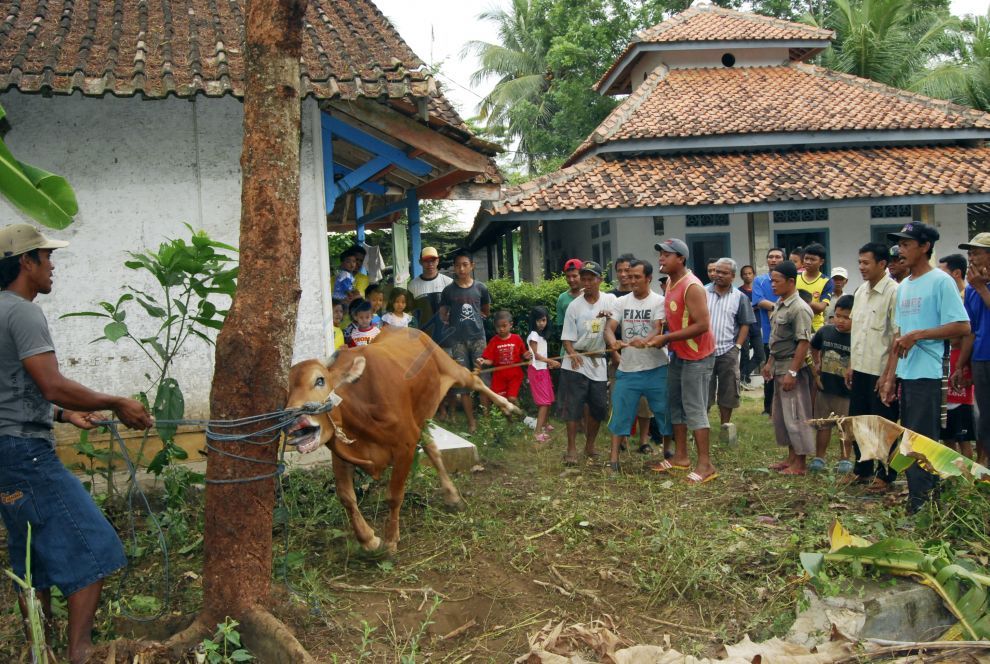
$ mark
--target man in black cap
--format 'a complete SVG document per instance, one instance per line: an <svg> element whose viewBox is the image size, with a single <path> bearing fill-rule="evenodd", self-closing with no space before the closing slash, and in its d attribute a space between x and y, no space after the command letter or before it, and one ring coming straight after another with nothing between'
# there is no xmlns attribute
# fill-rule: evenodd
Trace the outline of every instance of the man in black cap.
<svg viewBox="0 0 990 664"><path fill-rule="evenodd" d="M892 279L899 285L908 275L909 270L905 264L903 257L900 254L899 246L895 244L889 251L890 260L888 266L888 271Z"/></svg>
<svg viewBox="0 0 990 664"><path fill-rule="evenodd" d="M941 389L945 340L971 334L969 319L953 279L942 271L932 268L930 261L939 233L933 226L913 220L896 233L889 233L887 238L897 242L900 255L910 274L898 287L894 321L898 331L892 343L886 369L879 383L880 396L884 403L891 403L896 396L896 378L901 380L901 425L936 442L940 434ZM937 485L937 478L915 463L906 470L909 491L908 512L915 513L929 500Z"/></svg>

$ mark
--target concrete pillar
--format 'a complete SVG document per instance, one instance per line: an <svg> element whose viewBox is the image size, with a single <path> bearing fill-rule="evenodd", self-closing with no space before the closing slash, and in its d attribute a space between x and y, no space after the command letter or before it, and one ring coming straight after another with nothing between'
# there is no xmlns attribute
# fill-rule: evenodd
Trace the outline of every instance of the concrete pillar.
<svg viewBox="0 0 990 664"><path fill-rule="evenodd" d="M748 223L750 251L750 264L757 266L757 272L765 272L765 256L773 244L770 229L770 212L755 212L748 214Z"/></svg>
<svg viewBox="0 0 990 664"><path fill-rule="evenodd" d="M540 221L524 221L521 225L521 231L522 255L520 260L521 264L521 278L532 283L539 283L543 281L544 265L544 245Z"/></svg>

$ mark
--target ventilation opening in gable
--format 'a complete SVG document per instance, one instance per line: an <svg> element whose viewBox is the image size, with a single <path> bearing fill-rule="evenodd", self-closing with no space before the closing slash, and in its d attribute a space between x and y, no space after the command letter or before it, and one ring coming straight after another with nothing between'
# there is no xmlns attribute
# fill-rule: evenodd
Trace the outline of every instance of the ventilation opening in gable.
<svg viewBox="0 0 990 664"><path fill-rule="evenodd" d="M736 60L735 56L731 53L726 53L721 56L721 63L726 67L731 67L735 65Z"/></svg>

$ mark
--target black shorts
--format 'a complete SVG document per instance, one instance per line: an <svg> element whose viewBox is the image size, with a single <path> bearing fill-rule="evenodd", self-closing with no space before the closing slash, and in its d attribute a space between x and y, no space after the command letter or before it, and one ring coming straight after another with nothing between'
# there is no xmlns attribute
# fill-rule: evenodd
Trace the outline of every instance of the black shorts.
<svg viewBox="0 0 990 664"><path fill-rule="evenodd" d="M558 400L561 404L561 417L566 421L578 421L583 418L584 408L587 405L591 417L599 421L605 420L608 415L608 381L593 381L583 374L569 370L561 370Z"/></svg>
<svg viewBox="0 0 990 664"><path fill-rule="evenodd" d="M947 411L947 426L941 429L940 438L942 442L954 443L971 442L975 440L974 406L969 404L962 404Z"/></svg>

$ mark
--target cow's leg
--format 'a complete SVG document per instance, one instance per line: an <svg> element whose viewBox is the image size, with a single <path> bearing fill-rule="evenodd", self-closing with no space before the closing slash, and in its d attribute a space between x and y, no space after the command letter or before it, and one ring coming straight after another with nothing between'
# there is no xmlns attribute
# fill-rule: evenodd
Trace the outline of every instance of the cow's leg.
<svg viewBox="0 0 990 664"><path fill-rule="evenodd" d="M487 397L507 415L523 414L519 408L510 402L504 397L494 392L483 382L479 376L458 365L458 368L462 370L456 374L455 386L467 388L479 392Z"/></svg>
<svg viewBox="0 0 990 664"><path fill-rule="evenodd" d="M415 442L408 446L410 453L394 459L389 485L389 496L388 501L390 512L385 530L384 543L386 549L391 555L396 552L399 539L399 520L401 507L404 499L405 485L412 465L412 461L416 448Z"/></svg>
<svg viewBox="0 0 990 664"><path fill-rule="evenodd" d="M354 466L334 455L332 464L336 482L336 493L347 514L358 542L366 551L377 551L381 545L381 540L376 536L374 531L365 520L359 509L354 488L353 478Z"/></svg>
<svg viewBox="0 0 990 664"><path fill-rule="evenodd" d="M454 508L459 508L463 506L463 501L455 486L449 477L443 463L442 456L437 447L434 441L430 440L423 445L424 450L437 472L443 494L444 503L449 507Z"/></svg>

